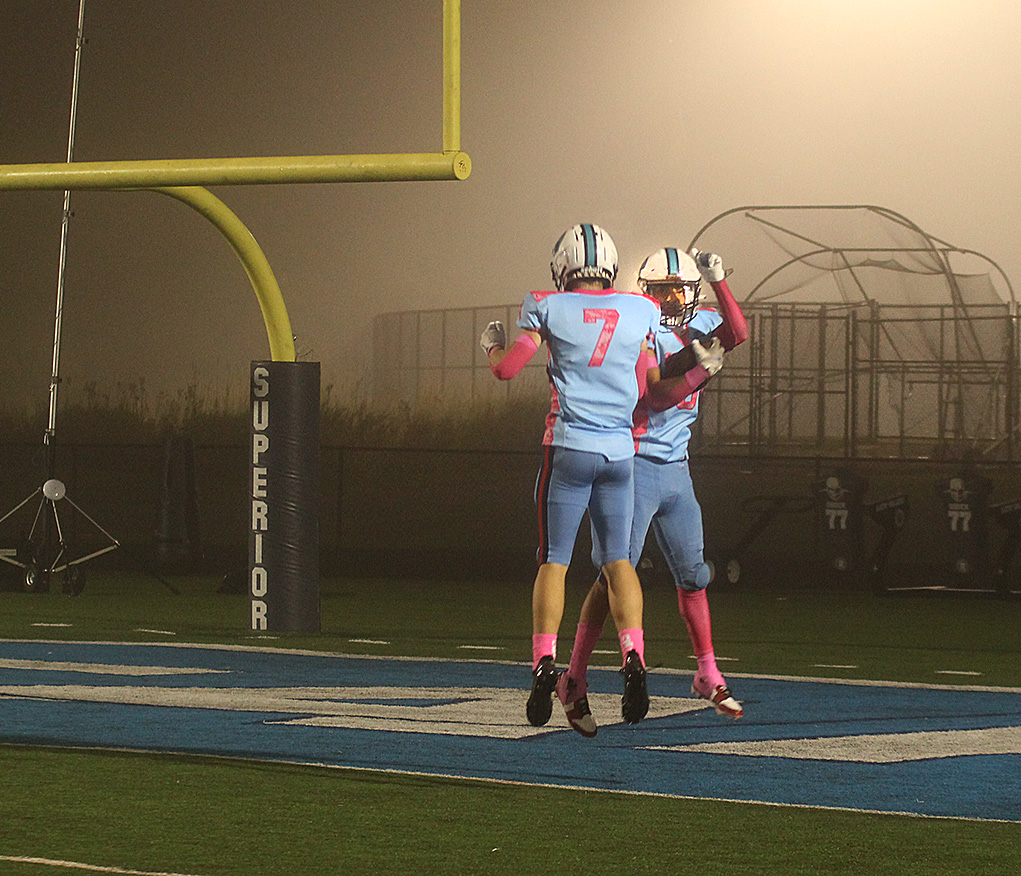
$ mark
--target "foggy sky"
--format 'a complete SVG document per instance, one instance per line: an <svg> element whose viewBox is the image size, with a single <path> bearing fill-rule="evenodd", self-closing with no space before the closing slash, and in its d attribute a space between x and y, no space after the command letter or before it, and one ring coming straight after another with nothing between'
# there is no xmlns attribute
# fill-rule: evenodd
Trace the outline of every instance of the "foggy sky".
<svg viewBox="0 0 1021 876"><path fill-rule="evenodd" d="M549 247L564 228L578 221L596 222L612 233L622 257L621 288L629 287L640 258L659 245L684 245L713 216L740 205L871 203L897 210L937 237L986 254L1021 284L1019 174L1021 5L1007 0L859 0L853 3L806 0L462 0L462 145L474 168L468 181L221 187L213 190L254 233L279 280L301 358L321 360L324 385L354 381L372 358L372 317L384 311L518 302L527 290L549 287ZM441 151L442 0L369 0L286 4L264 0L177 0L166 4L87 0L74 159L95 160ZM79 398L91 380L101 388L144 383L147 392L174 394L190 383L245 399L249 360L269 357L265 327L248 279L222 236L190 208L150 192L72 192L63 331L63 401ZM49 382L62 196L59 192L0 192L0 405L45 404ZM65 159L78 0L8 0L0 5L0 164L59 162ZM723 253L735 291L741 298L740 254Z"/></svg>

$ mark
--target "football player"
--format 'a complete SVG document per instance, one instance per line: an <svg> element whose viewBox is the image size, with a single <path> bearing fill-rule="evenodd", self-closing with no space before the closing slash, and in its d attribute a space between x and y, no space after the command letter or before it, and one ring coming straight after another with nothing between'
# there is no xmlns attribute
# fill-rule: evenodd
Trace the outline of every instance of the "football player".
<svg viewBox="0 0 1021 876"><path fill-rule="evenodd" d="M517 323L522 332L508 350L504 326L499 321L488 324L480 340L494 374L502 380L513 378L545 342L552 399L543 440L543 457L535 488L539 527L538 571L533 584L532 688L526 705L527 720L536 727L549 722L558 675L555 663L557 637L564 609L565 578L579 527L586 510L604 548L599 565L606 585L607 606L618 627L624 674L623 719L630 724L640 721L649 709L644 662L641 585L629 559L634 497L632 415L642 391L649 348L646 341L660 325L660 307L652 297L612 289L617 272L617 252L611 237L597 225L581 224L568 229L555 243L550 264L555 290L526 294Z"/></svg>
<svg viewBox="0 0 1021 876"><path fill-rule="evenodd" d="M648 390L634 410L633 429L636 451L634 466L635 500L630 557L637 565L651 525L677 587L679 609L698 660L691 693L708 700L720 715L741 718L744 708L733 696L716 663L706 591L711 572L704 560L701 510L693 489L688 463L688 444L698 412L700 389L722 367L724 354L748 338L748 325L726 282L722 259L716 254L667 247L650 254L640 266L638 281L642 290L660 303L662 318L650 353ZM596 726L587 701L586 671L590 655L599 638L607 612L606 584L601 575L592 587L583 606L569 666L558 678L557 693L571 726L584 736L595 736ZM702 281L714 288L719 311L700 306ZM593 529L593 560L598 567L604 548L600 534ZM656 382L660 372L678 376Z"/></svg>

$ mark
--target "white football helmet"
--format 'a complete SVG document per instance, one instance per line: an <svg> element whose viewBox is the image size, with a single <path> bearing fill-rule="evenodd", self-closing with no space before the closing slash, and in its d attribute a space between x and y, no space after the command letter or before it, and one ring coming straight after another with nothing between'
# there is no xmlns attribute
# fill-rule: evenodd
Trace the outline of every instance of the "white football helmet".
<svg viewBox="0 0 1021 876"><path fill-rule="evenodd" d="M556 290L563 290L569 281L579 278L603 279L611 287L617 275L618 261L617 250L610 236L601 227L591 224L578 224L565 231L554 245L551 261L551 271Z"/></svg>
<svg viewBox="0 0 1021 876"><path fill-rule="evenodd" d="M701 301L701 275L693 258L681 248L666 247L658 250L648 256L639 269L638 284L643 292L655 298L661 303L661 324L674 329L684 328L693 317Z"/></svg>

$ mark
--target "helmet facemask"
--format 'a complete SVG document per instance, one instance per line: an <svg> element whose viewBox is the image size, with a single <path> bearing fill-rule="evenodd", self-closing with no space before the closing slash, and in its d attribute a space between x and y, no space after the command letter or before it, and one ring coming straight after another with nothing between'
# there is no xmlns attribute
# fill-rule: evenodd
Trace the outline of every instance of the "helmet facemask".
<svg viewBox="0 0 1021 876"><path fill-rule="evenodd" d="M672 279L670 280L646 281L642 283L643 291L658 301L661 309L661 325L676 331L686 327L697 311L701 295L701 284L699 280L688 280Z"/></svg>
<svg viewBox="0 0 1021 876"><path fill-rule="evenodd" d="M676 331L683 329L694 316L700 304L701 284L701 275L694 259L680 248L666 247L651 254L643 261L638 274L638 283L643 292L657 300L661 307L661 325Z"/></svg>

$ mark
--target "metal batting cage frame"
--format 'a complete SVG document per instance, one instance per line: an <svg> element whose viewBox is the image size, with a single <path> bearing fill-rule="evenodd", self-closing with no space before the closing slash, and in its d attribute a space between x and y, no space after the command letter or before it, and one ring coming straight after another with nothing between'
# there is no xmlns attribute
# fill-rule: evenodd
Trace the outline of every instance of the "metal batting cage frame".
<svg viewBox="0 0 1021 876"><path fill-rule="evenodd" d="M691 246L720 253L731 272L729 283L749 319L750 341L732 351L703 398L695 441L701 450L717 453L844 458L956 459L961 457L1012 460L1019 454L1021 371L1017 299L1005 273L988 257L938 239L895 211L872 205L748 206L725 211L704 225L691 240ZM485 403L548 392L544 358L537 356L517 380L501 383L493 378L477 341L482 330L492 318L514 326L519 302L507 305L388 313L376 318L376 333L392 337L395 326L401 339L395 357L393 344L375 344L388 352L376 361L376 385L387 397L408 401L444 398L458 404Z"/></svg>

